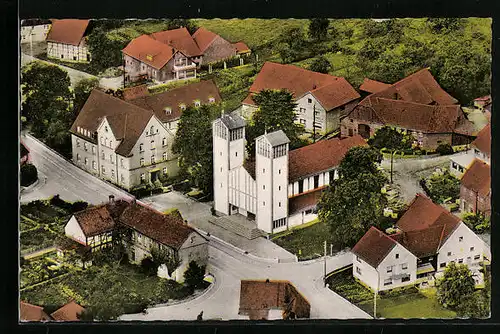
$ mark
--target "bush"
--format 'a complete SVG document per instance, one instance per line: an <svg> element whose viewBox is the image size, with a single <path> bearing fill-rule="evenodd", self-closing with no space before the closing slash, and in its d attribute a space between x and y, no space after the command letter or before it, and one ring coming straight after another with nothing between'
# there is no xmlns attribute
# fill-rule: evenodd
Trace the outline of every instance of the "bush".
<svg viewBox="0 0 500 334"><path fill-rule="evenodd" d="M486 232L490 230L490 221L484 215L479 213L480 214L468 213L470 214L467 214L463 217L463 221L469 228L477 233L482 233Z"/></svg>
<svg viewBox="0 0 500 334"><path fill-rule="evenodd" d="M438 153L442 156L444 155L453 154L454 152L454 151L451 145L447 143L443 143L445 144L439 144L439 145L436 149L436 153Z"/></svg>
<svg viewBox="0 0 500 334"><path fill-rule="evenodd" d="M72 204L71 211L73 213L78 212L84 210L88 207L88 203L83 201L77 201Z"/></svg>
<svg viewBox="0 0 500 334"><path fill-rule="evenodd" d="M50 200L50 204L57 207L70 211L72 210L73 206L74 205L61 199L60 198L58 194L56 195L54 195Z"/></svg>
<svg viewBox="0 0 500 334"><path fill-rule="evenodd" d="M31 164L26 164L21 167L21 169L20 182L22 186L26 187L34 183L38 178L37 170L35 166Z"/></svg>
<svg viewBox="0 0 500 334"><path fill-rule="evenodd" d="M205 266L199 266L193 259L189 264L188 268L184 274L185 284L192 290L204 287Z"/></svg>
<svg viewBox="0 0 500 334"><path fill-rule="evenodd" d="M141 269L145 275L149 276L153 276L157 274L158 267L156 263L149 257L145 257L141 262Z"/></svg>

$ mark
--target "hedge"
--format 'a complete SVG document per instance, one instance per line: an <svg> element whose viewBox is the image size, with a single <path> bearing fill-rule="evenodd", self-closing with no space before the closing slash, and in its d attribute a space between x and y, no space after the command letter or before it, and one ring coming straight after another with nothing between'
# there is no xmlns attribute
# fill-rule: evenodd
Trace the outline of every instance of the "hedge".
<svg viewBox="0 0 500 334"><path fill-rule="evenodd" d="M35 166L31 164L26 164L21 167L21 169L20 182L22 186L26 187L32 184L38 179L38 175L37 170Z"/></svg>

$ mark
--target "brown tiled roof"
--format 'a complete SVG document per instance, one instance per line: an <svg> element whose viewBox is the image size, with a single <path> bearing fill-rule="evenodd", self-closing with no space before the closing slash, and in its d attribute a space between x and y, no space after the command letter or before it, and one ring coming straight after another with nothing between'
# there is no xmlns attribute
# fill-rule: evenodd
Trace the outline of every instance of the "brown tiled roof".
<svg viewBox="0 0 500 334"><path fill-rule="evenodd" d="M372 226L356 244L352 250L352 252L368 263L372 267L376 268L380 263L389 253L396 245L397 243L375 227Z"/></svg>
<svg viewBox="0 0 500 334"><path fill-rule="evenodd" d="M168 45L180 51L189 57L198 56L202 55L203 53L198 46L193 38L185 27L180 28L158 32L152 33L150 36L154 39L160 42L165 45Z"/></svg>
<svg viewBox="0 0 500 334"><path fill-rule="evenodd" d="M440 248L457 227L460 223L460 221L452 218L448 213L441 213L435 223L429 227L421 230L414 230L412 231L399 233L391 236L390 237L395 240L408 250L418 258L430 256L437 254Z"/></svg>
<svg viewBox="0 0 500 334"><path fill-rule="evenodd" d="M87 29L90 20L67 19L56 20L52 20L52 25L46 39L47 41L66 44L74 45L78 46L80 43Z"/></svg>
<svg viewBox="0 0 500 334"><path fill-rule="evenodd" d="M163 122L168 122L179 118L182 112L180 104L193 105L195 100L199 100L203 104L209 104L209 98L214 98L216 103L221 102L221 97L218 89L213 80L207 80L183 86L157 94L144 96L139 98L133 99L128 102L145 109L152 110L159 119ZM171 108L171 113L168 115L165 111L166 106Z"/></svg>
<svg viewBox="0 0 500 334"><path fill-rule="evenodd" d="M478 193L478 195L482 197L486 197L490 195L491 189L491 173L490 166L486 163L476 158L471 165L467 170L462 177L460 181L462 186L468 189Z"/></svg>
<svg viewBox="0 0 500 334"><path fill-rule="evenodd" d="M192 36L199 48L202 53L206 50L215 39L218 35L200 26Z"/></svg>
<svg viewBox="0 0 500 334"><path fill-rule="evenodd" d="M107 203L92 207L86 209L75 213L74 216L81 228L85 236L88 237L94 236L103 233L108 232L114 229L118 217L129 204L123 200L117 200L111 203Z"/></svg>
<svg viewBox="0 0 500 334"><path fill-rule="evenodd" d="M78 115L69 132L92 141L96 142L95 138L89 138L78 132L76 128L80 127L94 133L105 117L109 123L112 131L117 140L122 140L114 152L123 156L128 156L145 127L149 121L154 115L152 111L144 109L98 90L94 89L91 93L85 104Z"/></svg>
<svg viewBox="0 0 500 334"><path fill-rule="evenodd" d="M354 108L352 113L368 110L372 118L367 121L379 122L380 120L385 124L397 126L408 129L416 130L428 133L451 133L456 131L459 124L462 130L472 129L472 124L466 119L460 106L456 105L429 105L385 98L381 98L377 97L373 94L367 97Z"/></svg>
<svg viewBox="0 0 500 334"><path fill-rule="evenodd" d="M123 92L123 99L126 100L130 100L149 95L148 85L146 84L142 84L144 85L133 86L135 87L126 88Z"/></svg>
<svg viewBox="0 0 500 334"><path fill-rule="evenodd" d="M378 81L373 80L366 78L364 78L363 82L359 88L359 90L371 93L376 93L390 87L392 85Z"/></svg>
<svg viewBox="0 0 500 334"><path fill-rule="evenodd" d="M256 106L256 104L253 100L252 95L253 97L253 93L249 93L246 98L242 101L242 104Z"/></svg>
<svg viewBox="0 0 500 334"><path fill-rule="evenodd" d="M155 68L159 70L163 68L173 56L176 52L173 47L160 42L156 40L148 35L142 35L129 42L129 43L122 51L123 53Z"/></svg>
<svg viewBox="0 0 500 334"><path fill-rule="evenodd" d="M317 204L322 194L323 186L322 188L314 191L307 192L291 198L289 198L288 206L288 210L289 214L293 214L293 213L306 210L311 209Z"/></svg>
<svg viewBox="0 0 500 334"><path fill-rule="evenodd" d="M126 208L120 216L119 222L134 229L140 233L160 243L175 249L179 249L191 233L196 231L184 223L180 214L171 214L165 215L151 208L141 204L132 204Z"/></svg>
<svg viewBox="0 0 500 334"><path fill-rule="evenodd" d="M44 312L42 307L34 305L21 301L20 304L20 320L23 321L44 321L51 320L51 318Z"/></svg>
<svg viewBox="0 0 500 334"><path fill-rule="evenodd" d="M249 90L252 95L266 89L285 89L293 93L294 98L299 98L308 92L316 91L318 95L317 98L322 105L326 108L329 106L339 106L339 103L347 103L359 97L359 95L349 83L345 79L329 75L311 71L292 65L287 65L270 62L266 62L257 76ZM245 104L255 105L252 99L248 97L242 102Z"/></svg>
<svg viewBox="0 0 500 334"><path fill-rule="evenodd" d="M416 72L401 80L395 83L389 87L370 96L375 97L379 97L391 99L400 99L409 102L424 104L452 105L458 103L458 101L441 88L428 69L426 68Z"/></svg>
<svg viewBox="0 0 500 334"><path fill-rule="evenodd" d="M245 53L251 51L250 48L243 42L241 41L233 44L237 51L237 53Z"/></svg>
<svg viewBox="0 0 500 334"><path fill-rule="evenodd" d="M85 310L82 306L78 305L75 301L71 301L60 308L51 314L51 316L54 320L59 321L80 321L79 317L78 319L78 314L80 314Z"/></svg>
<svg viewBox="0 0 500 334"><path fill-rule="evenodd" d="M476 139L470 144L475 147L479 150L484 153L488 156L491 156L491 126L489 122L478 134Z"/></svg>
<svg viewBox="0 0 500 334"><path fill-rule="evenodd" d="M292 182L304 177L315 174L319 172L328 170L339 165L344 156L351 147L366 145L365 141L361 136L357 135L343 139L335 138L326 140L322 140L310 145L305 146L301 148L293 150L289 152L289 181Z"/></svg>
<svg viewBox="0 0 500 334"><path fill-rule="evenodd" d="M396 224L398 228L405 232L408 232L418 230L422 230L439 223L445 219L449 219L452 221L458 222L459 218L450 213L443 207L432 202L432 200L421 194L417 194L413 201L410 204L407 210Z"/></svg>

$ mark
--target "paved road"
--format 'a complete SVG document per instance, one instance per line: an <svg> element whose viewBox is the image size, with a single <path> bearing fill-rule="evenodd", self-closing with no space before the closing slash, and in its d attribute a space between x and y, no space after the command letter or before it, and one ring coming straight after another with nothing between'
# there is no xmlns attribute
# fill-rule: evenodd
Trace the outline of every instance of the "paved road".
<svg viewBox="0 0 500 334"><path fill-rule="evenodd" d="M148 309L146 314L133 314L123 315L119 320L195 320L197 315L203 310L203 319L220 319L224 320L245 319L238 314L240 289L240 279L274 279L291 281L295 286L311 304L311 319L338 319L371 318L363 311L323 286L323 261L287 263L270 263L250 257L210 238L209 259L208 270L215 276L216 280L213 287L205 294L193 300L176 305L156 307ZM352 262L352 253L343 253L327 259L327 271L329 272L346 265Z"/></svg>
<svg viewBox="0 0 500 334"><path fill-rule="evenodd" d="M43 199L51 197L58 193L62 199L72 201L83 200L93 204L98 204L109 200L109 195L113 195L117 198L131 198L129 194L99 179L80 169L51 150L42 143L30 135L22 136L22 140L30 150L30 156L34 165L37 167L41 182L30 191L21 193L21 202L27 202L39 199Z"/></svg>

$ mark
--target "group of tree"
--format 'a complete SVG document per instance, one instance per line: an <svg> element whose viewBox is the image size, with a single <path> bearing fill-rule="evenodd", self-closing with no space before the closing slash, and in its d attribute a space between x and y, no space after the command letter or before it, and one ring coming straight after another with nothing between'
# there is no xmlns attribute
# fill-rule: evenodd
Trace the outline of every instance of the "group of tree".
<svg viewBox="0 0 500 334"><path fill-rule="evenodd" d="M71 138L68 131L76 118L79 111L88 97L92 89L98 85L98 80L94 78L80 80L72 90L68 73L59 67L35 61L28 64L22 68L21 87L25 100L22 104L22 115L26 120L26 124L22 124L23 128L29 126L31 133L38 138L67 157L71 157Z"/></svg>
<svg viewBox="0 0 500 334"><path fill-rule="evenodd" d="M378 165L382 160L382 155L378 150L370 147L361 146L351 148L342 160L338 169L339 178L333 181L323 194L318 204L318 218L329 226L331 242L341 247L352 247L366 232L372 226L380 227L383 221L383 211L387 204L387 196L380 191L387 181Z"/></svg>
<svg viewBox="0 0 500 334"><path fill-rule="evenodd" d="M462 220L469 228L475 232L481 234L479 233L489 232L491 227L490 220L486 215L480 212L476 212L478 213L469 213L464 215Z"/></svg>
<svg viewBox="0 0 500 334"><path fill-rule="evenodd" d="M440 173L436 173L426 180L425 181L425 189L429 196L434 202L439 203L444 203L447 201L454 201L458 199L460 195L460 180L454 176L450 174L448 170L443 171L445 172Z"/></svg>
<svg viewBox="0 0 500 334"><path fill-rule="evenodd" d="M452 261L446 268L443 274L443 277L437 280L437 300L445 307L456 311L458 316L464 318L487 318L490 314L491 290L489 273L484 270L484 275L485 287L481 290L476 290L473 274L466 264L456 264Z"/></svg>
<svg viewBox="0 0 500 334"><path fill-rule="evenodd" d="M21 186L26 187L34 183L38 178L38 173L36 167L32 164L23 164L25 165L21 166L20 173L20 182Z"/></svg>

